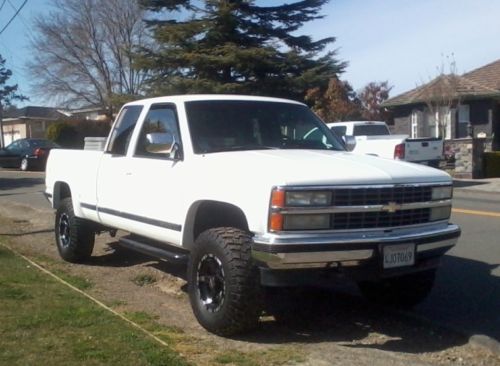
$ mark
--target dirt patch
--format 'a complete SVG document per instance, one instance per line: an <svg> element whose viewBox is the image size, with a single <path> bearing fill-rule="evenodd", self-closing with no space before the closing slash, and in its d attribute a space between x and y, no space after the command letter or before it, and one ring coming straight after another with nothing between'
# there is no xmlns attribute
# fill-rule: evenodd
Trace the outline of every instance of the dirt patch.
<svg viewBox="0 0 500 366"><path fill-rule="evenodd" d="M122 313L148 313L161 325L179 330L173 344L174 349L196 365L230 364L241 365L273 365L290 364L313 365L430 365L500 365L500 359L484 349L470 345L463 336L420 322L414 318L371 306L359 297L334 289L324 292L310 312L315 316L301 324L279 324L271 317L263 317L258 329L250 334L233 339L221 338L208 333L199 326L192 313L186 292L185 267L154 259L119 246L116 238L105 235L98 236L92 259L84 265L69 264L60 260L54 241L52 214L17 205L1 205L0 234L6 236L14 249L33 259L47 268L80 277L93 284L85 291Z"/></svg>

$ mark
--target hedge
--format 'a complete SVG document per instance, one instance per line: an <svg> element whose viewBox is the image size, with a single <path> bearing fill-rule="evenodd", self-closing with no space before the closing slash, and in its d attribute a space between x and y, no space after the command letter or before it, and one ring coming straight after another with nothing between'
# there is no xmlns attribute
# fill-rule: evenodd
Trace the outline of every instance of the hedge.
<svg viewBox="0 0 500 366"><path fill-rule="evenodd" d="M84 147L84 141L85 137L107 137L110 130L110 122L83 120L75 120L71 121L62 121L56 122L48 126L46 133L47 138L65 148L69 148L80 149Z"/></svg>

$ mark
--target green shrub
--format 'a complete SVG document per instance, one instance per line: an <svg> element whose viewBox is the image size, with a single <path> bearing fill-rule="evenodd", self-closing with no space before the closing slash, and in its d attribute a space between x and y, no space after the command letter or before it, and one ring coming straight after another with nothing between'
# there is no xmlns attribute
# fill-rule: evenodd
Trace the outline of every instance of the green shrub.
<svg viewBox="0 0 500 366"><path fill-rule="evenodd" d="M52 124L47 128L47 132L46 134L48 139L58 144L63 147L67 148L71 148L76 146L78 142L78 133L74 127L66 122L57 122Z"/></svg>
<svg viewBox="0 0 500 366"><path fill-rule="evenodd" d="M485 152L483 155L484 173L484 178L500 177L500 151L496 151L494 152Z"/></svg>
<svg viewBox="0 0 500 366"><path fill-rule="evenodd" d="M46 135L48 139L55 142L65 148L71 148L80 149L84 147L84 141L85 137L107 137L110 130L110 123L108 122L85 120L71 120L73 121L56 122L50 125L47 129Z"/></svg>

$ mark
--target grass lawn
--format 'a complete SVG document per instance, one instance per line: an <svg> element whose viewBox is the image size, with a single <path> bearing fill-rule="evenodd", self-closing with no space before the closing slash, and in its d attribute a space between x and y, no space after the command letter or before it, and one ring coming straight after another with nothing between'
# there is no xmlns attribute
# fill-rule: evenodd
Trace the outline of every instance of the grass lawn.
<svg viewBox="0 0 500 366"><path fill-rule="evenodd" d="M0 245L0 365L7 365L134 365L186 365L185 361L173 350L161 345L109 312L35 268L27 262Z"/></svg>

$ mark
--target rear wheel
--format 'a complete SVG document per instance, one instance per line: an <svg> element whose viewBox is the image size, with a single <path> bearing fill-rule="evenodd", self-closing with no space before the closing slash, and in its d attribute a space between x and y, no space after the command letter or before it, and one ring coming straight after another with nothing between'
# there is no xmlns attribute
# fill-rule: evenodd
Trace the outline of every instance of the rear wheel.
<svg viewBox="0 0 500 366"><path fill-rule="evenodd" d="M76 217L74 213L72 201L70 197L62 200L56 213L55 226L55 234L57 246L60 256L65 260L69 262L78 263L85 261L90 257L94 246L95 237L95 233L90 222L86 220Z"/></svg>
<svg viewBox="0 0 500 366"><path fill-rule="evenodd" d="M403 308L410 308L416 305L425 299L432 289L435 279L436 270L432 270L378 281L369 281L357 283L362 294L370 301L382 305Z"/></svg>
<svg viewBox="0 0 500 366"><path fill-rule="evenodd" d="M188 282L190 302L195 316L200 324L206 329L218 335L227 336L246 331L256 326L261 312L261 304L258 272L251 259L251 237L244 231L234 228L215 228L203 232L197 239L191 254L188 267Z"/></svg>

